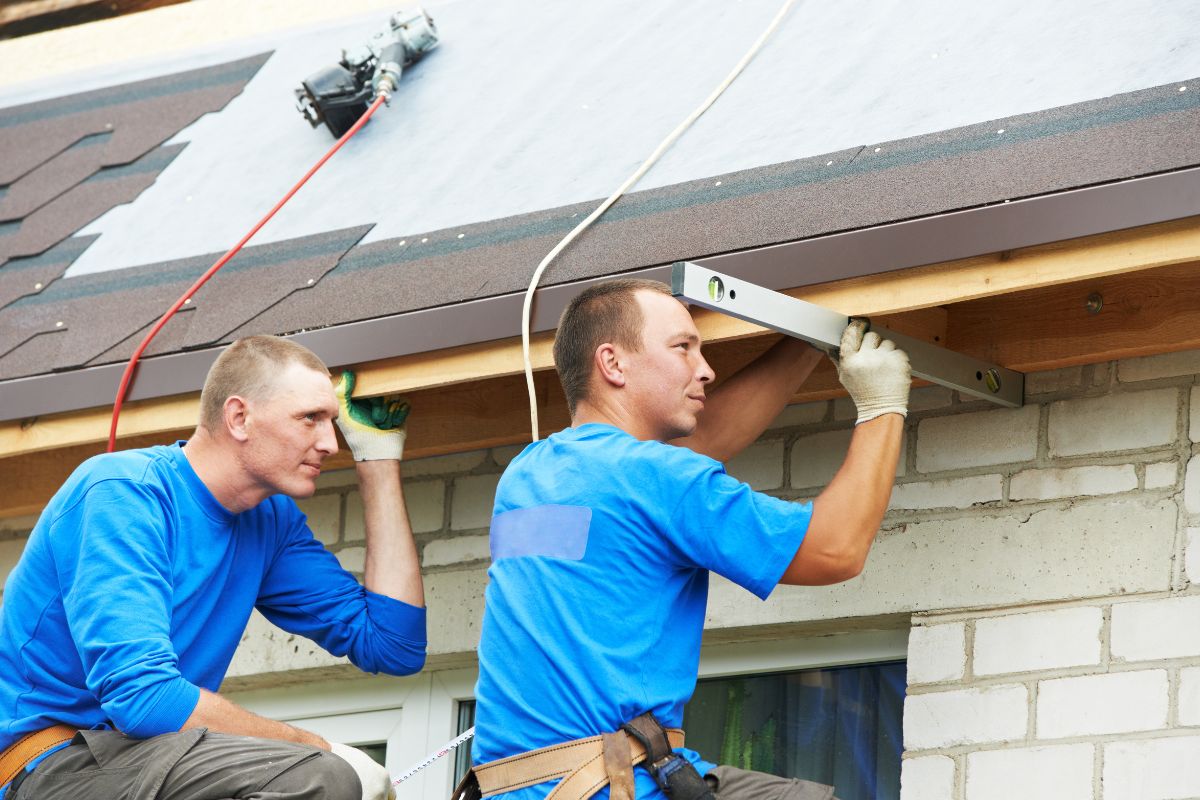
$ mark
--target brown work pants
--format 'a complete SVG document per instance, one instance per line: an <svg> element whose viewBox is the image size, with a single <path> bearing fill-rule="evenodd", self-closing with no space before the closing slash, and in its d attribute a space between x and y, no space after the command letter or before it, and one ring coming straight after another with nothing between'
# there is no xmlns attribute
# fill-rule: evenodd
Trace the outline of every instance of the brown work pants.
<svg viewBox="0 0 1200 800"><path fill-rule="evenodd" d="M357 774L343 759L315 747L279 741L212 733L201 728L139 740L111 731L80 731L70 745L50 755L32 771L12 783L4 800L361 800L362 792Z"/></svg>
<svg viewBox="0 0 1200 800"><path fill-rule="evenodd" d="M716 800L837 800L833 794L833 787L805 780L784 778L760 772L749 771L729 766L717 766L706 775L705 779L713 789Z"/></svg>

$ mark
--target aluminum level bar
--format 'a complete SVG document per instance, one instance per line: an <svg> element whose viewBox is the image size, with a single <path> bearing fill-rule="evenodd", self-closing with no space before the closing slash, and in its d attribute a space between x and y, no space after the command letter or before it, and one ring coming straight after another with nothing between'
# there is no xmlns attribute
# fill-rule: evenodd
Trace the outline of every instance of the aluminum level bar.
<svg viewBox="0 0 1200 800"><path fill-rule="evenodd" d="M690 302L803 340L825 350L836 349L850 318L829 309L716 272L691 262L676 262L672 269L672 293ZM878 326L872 326L872 330L893 342L909 355L913 376L1008 407L1020 407L1023 403L1024 375Z"/></svg>

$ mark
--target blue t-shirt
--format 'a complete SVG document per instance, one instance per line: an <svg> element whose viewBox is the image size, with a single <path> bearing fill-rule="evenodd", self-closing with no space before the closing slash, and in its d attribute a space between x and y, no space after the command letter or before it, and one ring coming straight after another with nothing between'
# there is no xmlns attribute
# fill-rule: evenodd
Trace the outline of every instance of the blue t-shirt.
<svg viewBox="0 0 1200 800"><path fill-rule="evenodd" d="M139 739L180 729L198 703L199 687L217 691L254 607L282 629L311 638L334 655L345 656L365 671L402 675L417 672L425 662L425 610L366 590L312 535L293 500L276 495L237 515L223 508L191 468L179 444L98 456L80 466L50 501L31 534L20 561L8 577L0 610L0 750L24 734L59 722L86 729L113 727Z"/></svg>
<svg viewBox="0 0 1200 800"><path fill-rule="evenodd" d="M474 758L477 764L569 740L610 732L637 715L651 710L666 727L678 727L696 683L710 569L766 599L804 540L812 505L788 502L758 493L726 474L722 464L685 448L638 439L609 425L591 424L565 430L528 447L509 465L498 486L490 536L492 557L481 638ZM644 769L635 771L638 797L665 800ZM541 800L555 785L550 782L503 795L508 800ZM681 751L704 772L710 767L692 751Z"/></svg>

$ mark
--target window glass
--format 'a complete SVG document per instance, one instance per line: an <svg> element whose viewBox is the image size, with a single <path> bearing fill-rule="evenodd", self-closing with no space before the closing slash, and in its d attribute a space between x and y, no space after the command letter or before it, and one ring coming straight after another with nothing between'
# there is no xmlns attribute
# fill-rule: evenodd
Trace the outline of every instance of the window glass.
<svg viewBox="0 0 1200 800"><path fill-rule="evenodd" d="M454 775L453 783L456 787L464 776L471 764L471 756L473 739L469 739L455 750ZM474 725L476 704L474 700L460 700L458 704L458 718L456 735L460 735Z"/></svg>
<svg viewBox="0 0 1200 800"><path fill-rule="evenodd" d="M904 662L702 680L684 712L688 746L712 762L835 786L837 800L898 800L900 761L902 746L901 718L906 681Z"/></svg>
<svg viewBox="0 0 1200 800"><path fill-rule="evenodd" d="M364 752L380 765L385 765L387 745L385 741L379 743L355 745L356 747Z"/></svg>

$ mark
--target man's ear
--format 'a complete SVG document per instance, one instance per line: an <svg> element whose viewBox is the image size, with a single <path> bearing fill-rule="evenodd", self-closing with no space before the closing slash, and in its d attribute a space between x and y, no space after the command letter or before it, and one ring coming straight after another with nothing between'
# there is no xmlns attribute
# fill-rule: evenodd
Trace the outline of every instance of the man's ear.
<svg viewBox="0 0 1200 800"><path fill-rule="evenodd" d="M612 343L603 343L595 351L594 359L599 375L604 382L613 387L624 387L626 382L625 365L622 352Z"/></svg>
<svg viewBox="0 0 1200 800"><path fill-rule="evenodd" d="M249 438L249 409L247 401L240 396L232 395L226 399L223 405L223 418L226 429L230 435L235 441L244 442Z"/></svg>

